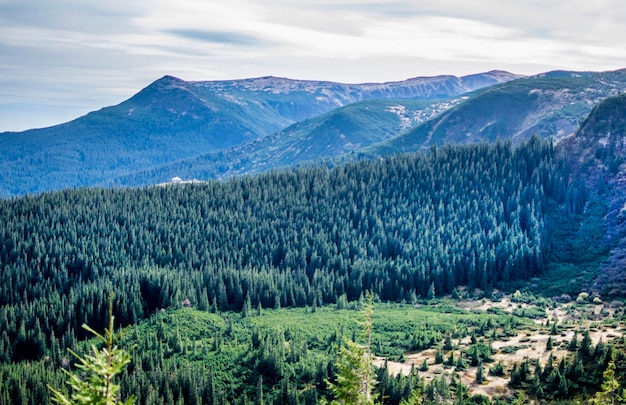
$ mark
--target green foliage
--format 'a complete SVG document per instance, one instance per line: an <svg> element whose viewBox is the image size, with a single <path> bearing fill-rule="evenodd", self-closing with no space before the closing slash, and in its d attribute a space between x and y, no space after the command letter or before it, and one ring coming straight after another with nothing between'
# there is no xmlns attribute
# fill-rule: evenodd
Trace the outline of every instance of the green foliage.
<svg viewBox="0 0 626 405"><path fill-rule="evenodd" d="M546 346L546 351L551 351L553 348L553 344L552 337L550 336L547 341Z"/></svg>
<svg viewBox="0 0 626 405"><path fill-rule="evenodd" d="M243 404L242 397L255 398L259 377L263 378L263 396L265 403L280 403L280 398L291 397L290 404L313 404L331 396L325 381L336 371L333 366L344 337L355 337L359 345L365 345L356 320L360 315L357 309L336 310L333 305L321 306L314 312L309 308L264 309L261 316L252 315L242 319L239 313L228 312L212 313L191 308L170 309L157 312L147 320L129 328L118 344L122 347L135 346L133 361L119 379L121 398L135 396L137 403L153 403L174 404L178 401L193 404ZM444 333L461 325L476 329L491 318L494 325L504 325L510 317L483 313L444 313L429 305L415 308L409 305L376 303L372 319L372 346L377 356L377 342L383 342L382 348L396 355L408 350L411 339L407 330L420 336L437 336L436 343L440 342ZM0 365L0 380L5 381L0 388L0 394L15 398L22 395L33 403L50 403L46 383L57 388L63 385L63 358L55 360ZM376 390L385 403L396 405L419 386L417 376L383 378L379 369ZM89 351L88 342L78 342L75 352ZM29 388L19 395L19 388L25 381Z"/></svg>
<svg viewBox="0 0 626 405"><path fill-rule="evenodd" d="M521 363L514 363L509 384L513 389L524 390L532 397L542 403L556 401L580 400L587 401L582 403L620 403L624 390L623 377L626 373L623 341L615 341L616 346L607 346L600 341L595 347L591 345L588 331L586 331L580 348L576 350L573 356L568 356L558 359L551 353L543 368L538 362L527 359ZM534 374L530 371L534 362Z"/></svg>
<svg viewBox="0 0 626 405"><path fill-rule="evenodd" d="M548 296L558 296L565 293L575 298L580 292L581 288L590 284L598 275L598 270L603 262L607 260L608 250L605 241L603 218L607 216L607 202L603 196L590 195L584 212L570 216L560 208L556 207L551 208L554 214L549 216L553 224L552 229L555 247L551 253L553 257L539 281L539 288Z"/></svg>
<svg viewBox="0 0 626 405"><path fill-rule="evenodd" d="M105 346L99 350L93 344L91 347L92 354L83 357L70 350L71 354L80 362L76 366L81 373L73 373L65 371L68 378L68 384L72 391L69 398L59 390L49 387L54 395L53 402L64 405L110 405L119 404L131 405L135 402L132 397L123 403L118 398L120 386L113 382L113 378L121 373L131 360L130 353L114 344L121 336L121 332L114 333L113 300L113 294L110 295L109 326L105 331L104 336L98 333L88 326L83 324L83 328L95 335Z"/></svg>
<svg viewBox="0 0 626 405"><path fill-rule="evenodd" d="M437 298L417 309L399 302L424 303L432 284L433 295L449 294L459 285L487 290L541 274L552 253L550 206L564 202L568 172L554 157L553 146L534 140L515 149L510 143L434 149L427 155L408 155L375 161L365 161L330 169L319 167L202 184L127 190L80 189L0 201L0 358L3 362L1 396L30 396L21 386L24 360L32 362L32 370L40 370L46 360L58 370L67 347L79 353L88 334L78 326L86 322L97 330L107 327L107 302L101 291L120 291L112 311L121 324L139 324L129 344L138 344L137 359L121 379L121 394L147 403L221 403L254 397L260 376L264 401L277 403L279 395L315 404L310 395L326 396L333 357L344 336L358 336L351 321L365 291L372 289L386 303L374 313L370 347L378 354L399 360L406 351L440 347L445 336L459 337L490 331L507 334L522 320L507 314L472 314ZM450 386L434 381L430 391L423 390L424 398L449 398ZM409 396L400 387L408 381L384 384L394 393L394 405ZM38 384L57 383L61 372L43 377ZM466 366L472 358L462 352L458 358ZM519 298L531 300L524 291Z"/></svg>
<svg viewBox="0 0 626 405"><path fill-rule="evenodd" d="M0 201L0 329L7 334L0 342L0 357L16 361L39 359L55 343L63 350L87 335L79 326L85 322L97 330L106 327L106 303L102 290L119 291L113 313L122 324L134 324L159 308L180 307L184 301L203 310L241 310L249 298L250 308L303 307L337 302L344 293L348 301L355 301L368 289L387 301L408 302L427 296L432 284L435 295L448 294L458 285L483 288L540 274L551 249L543 202L558 197L566 179L550 145L535 140L516 149L509 143L442 148L426 155L407 155L346 165L331 170L321 167L201 184L126 190L80 189ZM416 336L416 345L427 345L433 336Z"/></svg>
<svg viewBox="0 0 626 405"><path fill-rule="evenodd" d="M332 404L359 405L374 404L371 391L367 388L374 382L371 378L372 372L372 365L367 360L364 348L349 339L345 339L344 344L340 349L336 365L337 369L336 382L328 382L329 388L335 399Z"/></svg>
<svg viewBox="0 0 626 405"><path fill-rule="evenodd" d="M476 374L475 382L480 385L484 383L486 380L484 373L484 367L482 363L481 362L478 366Z"/></svg>
<svg viewBox="0 0 626 405"><path fill-rule="evenodd" d="M596 394L590 403L597 405L601 405L626 404L626 393L623 388L620 387L620 383L616 380L615 371L615 357L613 356L609 362L607 367L603 374L602 383L600 389Z"/></svg>
<svg viewBox="0 0 626 405"><path fill-rule="evenodd" d="M494 376L500 376L500 377L505 375L505 370L504 366L502 362L498 362L493 366L489 368L489 375Z"/></svg>
<svg viewBox="0 0 626 405"><path fill-rule="evenodd" d="M374 295L368 291L361 311L363 319L361 323L363 337L366 343L362 346L344 337L344 345L340 348L335 365L337 370L334 382L327 381L329 389L335 398L332 404L355 405L361 405L374 404L375 399L374 390L375 381L374 376L372 351L371 347L373 305Z"/></svg>
<svg viewBox="0 0 626 405"><path fill-rule="evenodd" d="M400 404L401 405L422 405L423 403L423 397L420 392L416 390L413 393L408 399L403 400Z"/></svg>

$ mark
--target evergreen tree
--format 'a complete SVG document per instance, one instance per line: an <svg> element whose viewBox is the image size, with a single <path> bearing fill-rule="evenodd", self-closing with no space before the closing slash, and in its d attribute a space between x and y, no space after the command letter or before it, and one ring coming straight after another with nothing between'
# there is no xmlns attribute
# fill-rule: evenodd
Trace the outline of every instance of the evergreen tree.
<svg viewBox="0 0 626 405"><path fill-rule="evenodd" d="M72 373L64 370L68 377L68 384L72 391L69 398L59 390L49 387L53 394L53 402L64 405L111 405L122 403L118 398L119 386L112 381L114 377L123 372L125 367L131 360L129 353L113 344L120 338L121 333L114 333L113 300L113 295L111 293L109 311L109 325L105 332L104 336L95 331L87 325L83 325L83 328L95 335L105 346L99 350L94 346L90 346L93 354L82 357L70 350L79 362L76 367L85 375ZM122 404L128 405L135 404L132 397Z"/></svg>
<svg viewBox="0 0 626 405"><path fill-rule="evenodd" d="M553 350L553 343L552 338L550 335L549 337L546 344L546 351L550 351Z"/></svg>
<svg viewBox="0 0 626 405"><path fill-rule="evenodd" d="M485 382L484 367L482 363L482 361L478 366L476 375L475 382L480 385L484 383Z"/></svg>
<svg viewBox="0 0 626 405"><path fill-rule="evenodd" d="M374 404L375 396L373 392L374 383L371 353L371 317L373 313L373 295L370 291L367 296L367 300L364 304L363 315L364 318L362 323L363 331L368 343L365 347L359 345L353 341L344 337L344 345L340 348L336 365L337 369L336 382L327 381L329 389L335 398L331 404L354 405L363 405Z"/></svg>
<svg viewBox="0 0 626 405"><path fill-rule="evenodd" d="M620 389L620 385L615 376L615 356L613 355L606 369L603 374L603 379L601 388L594 397L591 402L596 405L603 405L626 404L626 393Z"/></svg>

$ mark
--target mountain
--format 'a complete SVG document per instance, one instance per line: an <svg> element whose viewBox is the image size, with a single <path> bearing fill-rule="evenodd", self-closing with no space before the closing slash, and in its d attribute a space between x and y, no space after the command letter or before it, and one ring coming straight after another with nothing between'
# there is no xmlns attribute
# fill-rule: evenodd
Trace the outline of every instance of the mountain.
<svg viewBox="0 0 626 405"><path fill-rule="evenodd" d="M593 289L604 296L623 296L626 289L626 229L626 93L614 97L608 98L593 108L589 115L581 124L579 131L573 136L563 140L560 146L571 165L585 182L589 193L596 193L603 203L602 220L602 237L605 249L609 250L608 256L600 268Z"/></svg>
<svg viewBox="0 0 626 405"><path fill-rule="evenodd" d="M460 78L453 76L419 77L400 82L357 84L346 84L267 77L243 80L188 82L169 76L159 79L123 103L93 112L70 122L47 128L0 134L0 196L11 196L77 186L90 186L109 183L114 179L127 174L160 166L167 163L229 148L270 135L296 122L323 114L340 107L363 100L392 98L397 99L432 100L455 96L518 77L510 73L494 71Z"/></svg>
<svg viewBox="0 0 626 405"><path fill-rule="evenodd" d="M511 81L478 90L455 98L419 105L402 100L370 101L353 104L295 124L273 135L227 150L195 157L120 178L116 184L131 185L160 182L175 176L204 179L257 172L319 159L354 160L365 156L374 157L428 149L432 144L490 142L499 139L512 139L517 142L535 134L544 138L563 139L578 129L579 124L597 103L626 89L626 70L610 72L576 72L556 71Z"/></svg>
<svg viewBox="0 0 626 405"><path fill-rule="evenodd" d="M564 146L568 151L571 164L582 169L581 164L585 165L588 172L592 169L596 171L600 170L618 175L626 170L622 165L626 160L626 93L607 98L596 105L582 122L580 128L574 136L563 141Z"/></svg>
<svg viewBox="0 0 626 405"><path fill-rule="evenodd" d="M578 128L580 122L598 102L626 90L626 69L608 72L573 72L557 71L520 79L493 86L475 93L462 103L434 119L424 123L409 131L373 146L366 151L374 155L421 150L433 145L452 143L492 142L498 139L512 139L516 141L529 138L533 133L544 138L551 138L558 140L574 133Z"/></svg>
<svg viewBox="0 0 626 405"><path fill-rule="evenodd" d="M112 185L133 186L143 184L157 183L179 176L188 179L205 179L226 177L238 174L256 173L287 166L345 155L400 133L439 114L462 101L462 96L453 99L432 101L416 100L383 100L377 99L358 102L341 107L316 117L298 122L272 135L237 146L227 150L210 153L170 163L154 168L134 173L118 178Z"/></svg>

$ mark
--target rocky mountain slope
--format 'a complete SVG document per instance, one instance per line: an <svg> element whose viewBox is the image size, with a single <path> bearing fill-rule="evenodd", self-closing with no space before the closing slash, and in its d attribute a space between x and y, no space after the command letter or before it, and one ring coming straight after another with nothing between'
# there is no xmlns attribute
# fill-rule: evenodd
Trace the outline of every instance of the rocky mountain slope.
<svg viewBox="0 0 626 405"><path fill-rule="evenodd" d="M598 277L592 289L605 296L623 296L626 288L626 93L609 98L598 104L581 124L580 130L573 136L564 140L559 147L564 151L576 173L585 179L588 193L604 202L605 210L603 218L603 239L606 249L610 250L607 261L600 268Z"/></svg>
<svg viewBox="0 0 626 405"><path fill-rule="evenodd" d="M413 151L447 143L493 142L497 139L511 139L515 141L526 139L534 134L544 138L560 139L575 133L581 121L597 103L608 97L614 96L626 90L626 70L608 72L552 72L532 77L524 78L494 86L478 92L463 103L434 119L424 123L409 131L376 145L367 151L374 155Z"/></svg>

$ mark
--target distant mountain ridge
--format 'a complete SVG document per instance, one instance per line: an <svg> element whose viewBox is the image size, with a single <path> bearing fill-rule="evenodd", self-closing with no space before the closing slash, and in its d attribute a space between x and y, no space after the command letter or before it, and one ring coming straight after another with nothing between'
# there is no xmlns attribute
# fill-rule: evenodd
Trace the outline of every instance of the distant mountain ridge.
<svg viewBox="0 0 626 405"><path fill-rule="evenodd" d="M0 196L10 196L73 187L110 184L112 179L203 154L223 150L270 135L298 121L311 118L357 101L386 98L431 99L453 97L486 86L517 78L517 75L498 71L462 77L444 76L411 79L401 82L358 84L346 84L297 80L269 77L241 80L188 82L168 75L156 81L125 102L93 112L69 122L48 128L0 134Z"/></svg>
<svg viewBox="0 0 626 405"><path fill-rule="evenodd" d="M67 123L48 128L0 134L0 198L81 186L137 186L162 183L174 177L203 180L265 171L287 166L323 160L346 161L428 149L432 146L453 143L493 142L497 139L523 140L534 134L557 141L572 135L595 105L626 90L626 69L607 72L579 72L555 71L527 77L496 71L460 77L452 76L418 77L399 82L352 84L267 77L251 79L189 82L170 76L164 76L122 103L93 112Z"/></svg>
<svg viewBox="0 0 626 405"><path fill-rule="evenodd" d="M572 135L577 131L579 124L598 102L626 91L626 69L608 72L552 72L499 84L478 92L464 102L437 117L395 137L391 138L369 148L367 152L374 155L403 152L410 152L447 143L459 143L492 142L498 139L508 139L521 140L529 138L532 134L556 140Z"/></svg>
<svg viewBox="0 0 626 405"><path fill-rule="evenodd" d="M626 70L605 72L577 72L557 71L500 83L451 99L433 101L418 108L405 100L367 101L355 103L295 124L270 136L229 149L167 164L142 173L135 173L119 178L115 185L137 185L149 178L154 182L175 176L204 179L259 172L318 159L346 161L429 149L433 144L491 142L500 139L511 139L517 142L528 138L533 134L558 141L574 133L581 122L598 102L626 90ZM405 126L390 112L394 107L396 112L416 118Z"/></svg>

